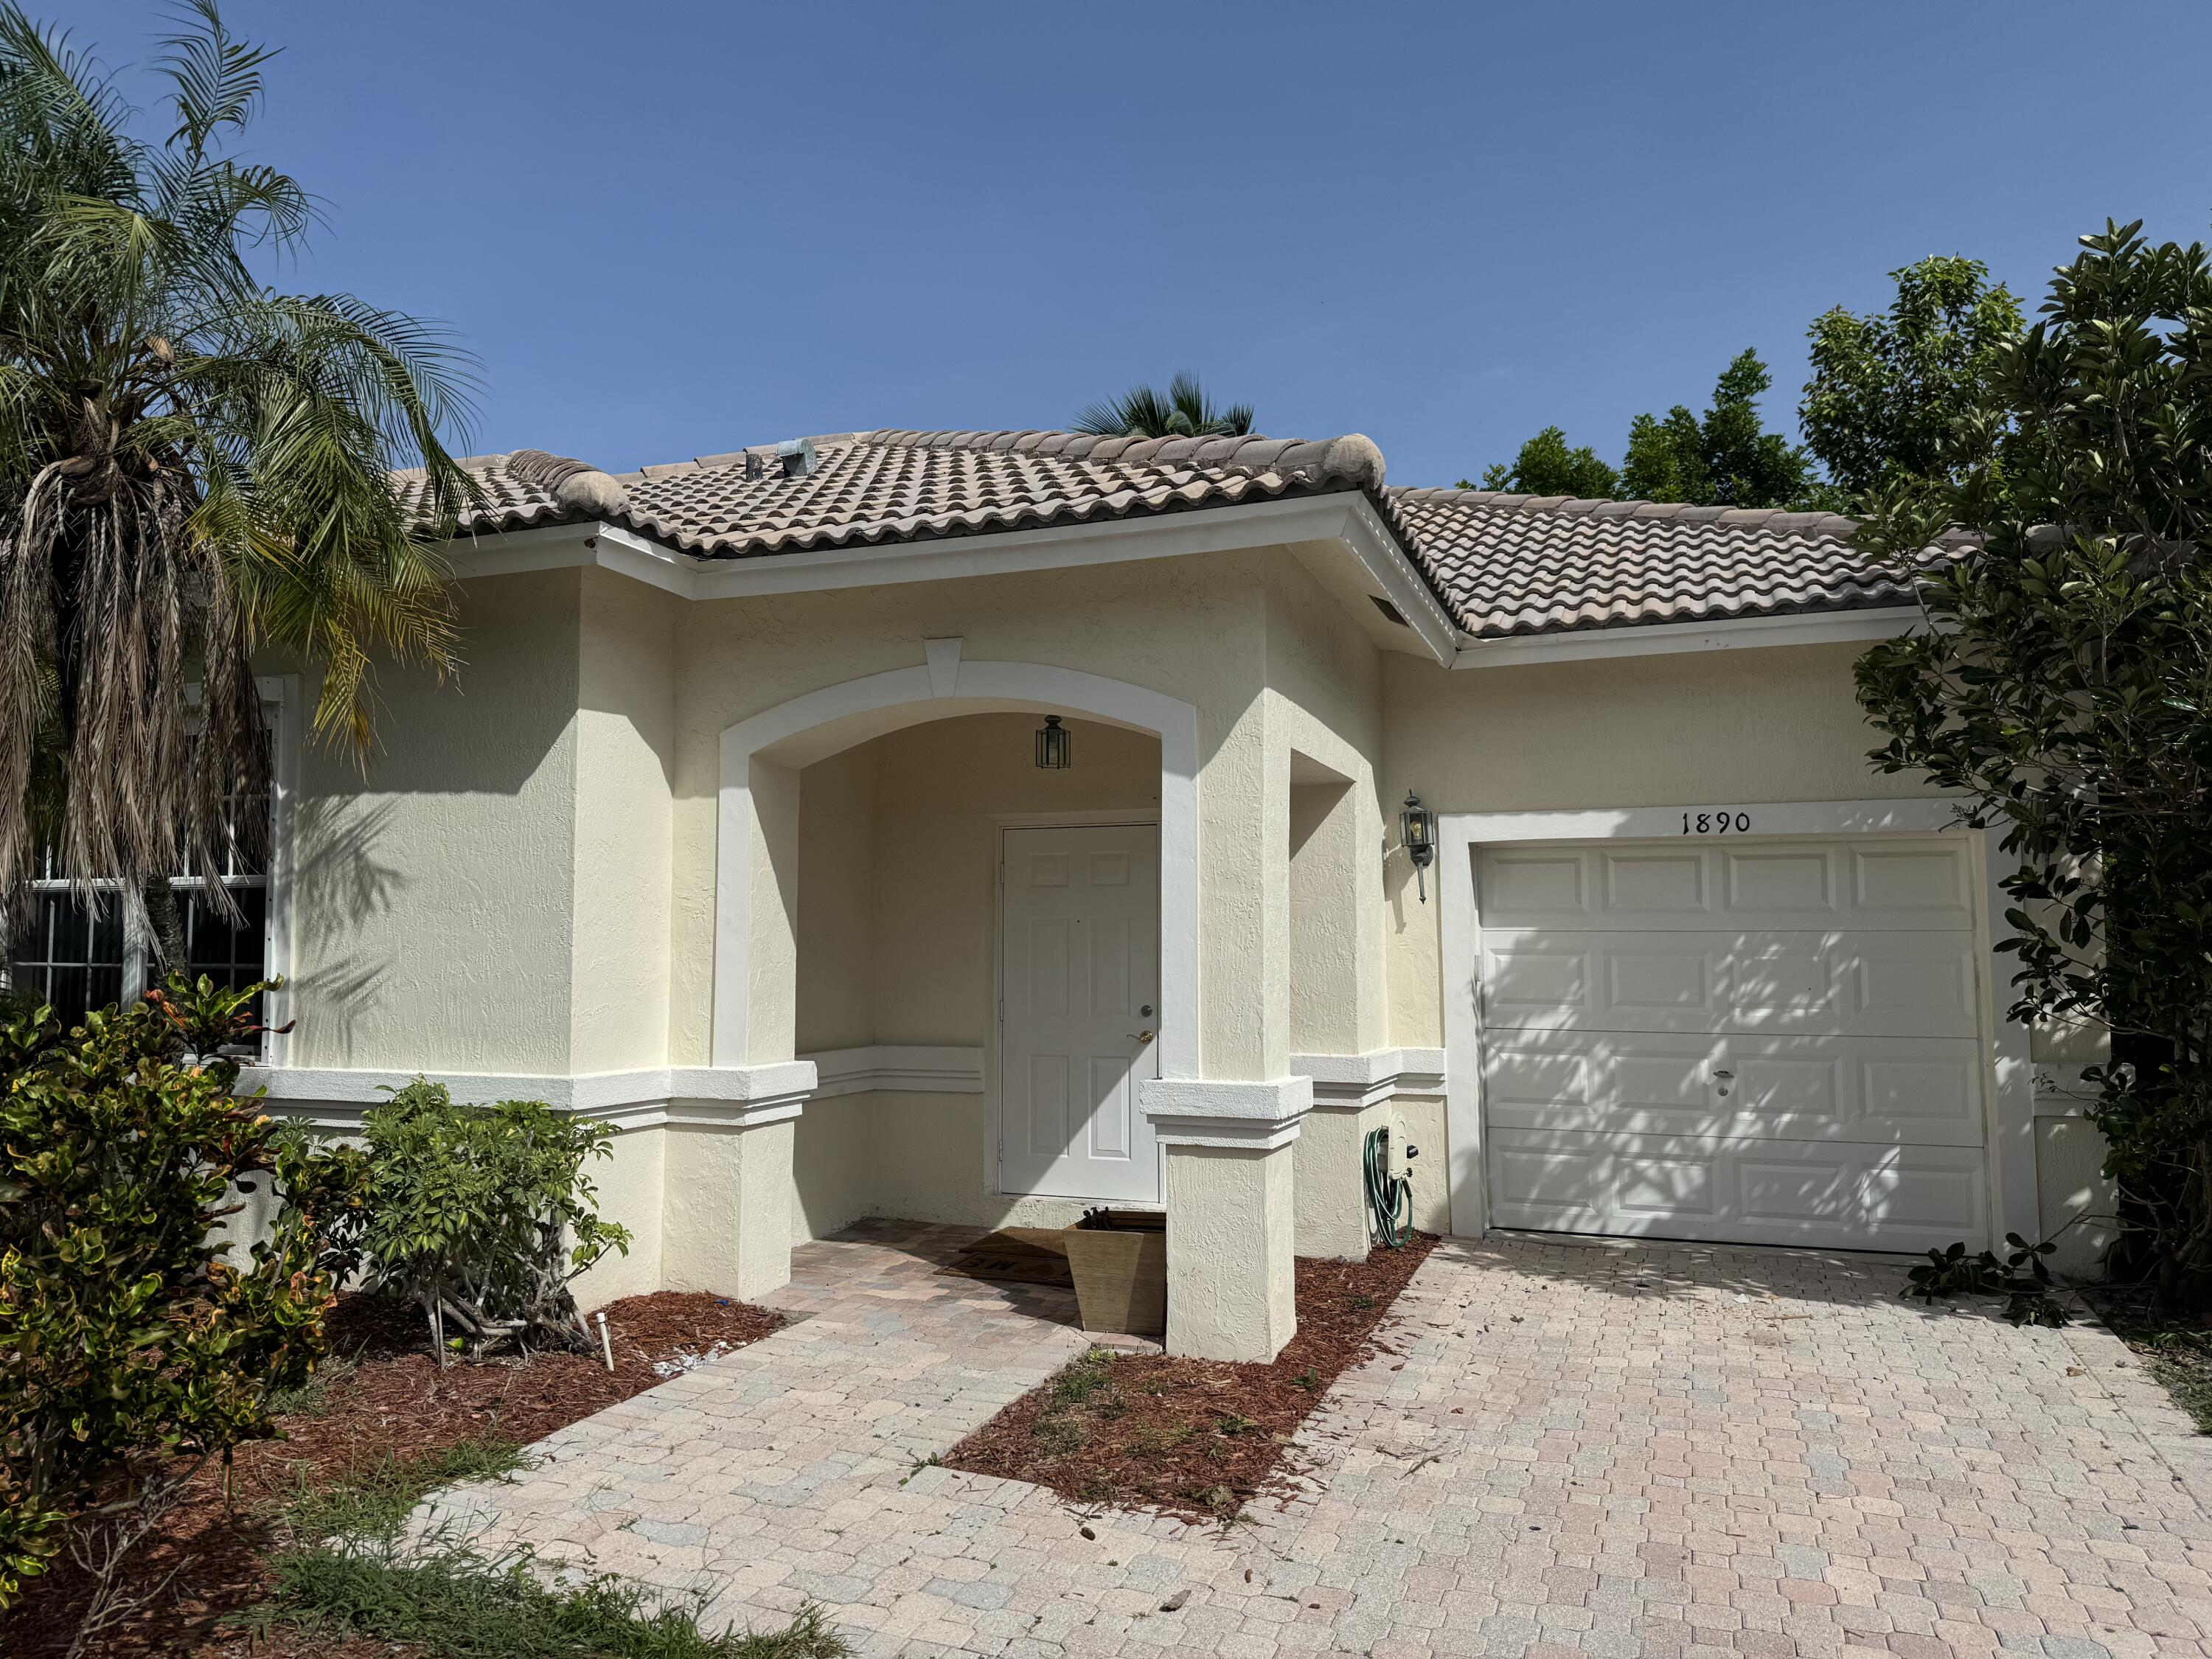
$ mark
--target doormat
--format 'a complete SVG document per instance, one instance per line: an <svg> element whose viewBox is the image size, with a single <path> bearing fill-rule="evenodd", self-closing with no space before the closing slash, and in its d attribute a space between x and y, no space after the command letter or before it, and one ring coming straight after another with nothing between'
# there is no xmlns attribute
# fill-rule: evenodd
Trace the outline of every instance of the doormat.
<svg viewBox="0 0 2212 1659"><path fill-rule="evenodd" d="M948 1263L937 1270L939 1276L955 1276L994 1281L1052 1285L1073 1290L1073 1281L1065 1249L1055 1231L1049 1230L1012 1229L991 1232L963 1247Z"/></svg>

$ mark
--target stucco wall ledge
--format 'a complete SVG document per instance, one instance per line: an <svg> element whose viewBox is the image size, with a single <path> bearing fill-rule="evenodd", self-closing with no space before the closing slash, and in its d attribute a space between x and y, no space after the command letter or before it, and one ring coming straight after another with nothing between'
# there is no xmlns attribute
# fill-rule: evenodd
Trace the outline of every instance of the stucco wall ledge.
<svg viewBox="0 0 2212 1659"><path fill-rule="evenodd" d="M821 1098L868 1091L980 1093L984 1091L983 1050L979 1047L876 1045L865 1047L813 1052L799 1057L815 1066L818 1079L812 1097Z"/></svg>
<svg viewBox="0 0 2212 1659"><path fill-rule="evenodd" d="M1401 1094L1437 1095L1444 1088L1445 1053L1442 1048L1386 1048L1354 1054L1292 1054L1291 1063L1296 1072L1310 1079L1314 1109L1360 1110Z"/></svg>
<svg viewBox="0 0 2212 1659"><path fill-rule="evenodd" d="M515 1099L542 1100L558 1111L601 1120L621 1130L674 1125L749 1128L798 1117L817 1084L816 1067L809 1060L741 1066L652 1068L586 1074L416 1073L351 1068L256 1067L242 1075L242 1088L264 1090L264 1110L336 1131L358 1130L367 1110L419 1075L446 1086L456 1099L478 1103Z"/></svg>
<svg viewBox="0 0 2212 1659"><path fill-rule="evenodd" d="M1267 1150L1289 1145L1297 1139L1300 1125L1315 1103L1311 1079L1303 1075L1264 1081L1162 1079L1139 1081L1139 1103L1152 1123L1158 1142L1164 1146L1204 1146Z"/></svg>

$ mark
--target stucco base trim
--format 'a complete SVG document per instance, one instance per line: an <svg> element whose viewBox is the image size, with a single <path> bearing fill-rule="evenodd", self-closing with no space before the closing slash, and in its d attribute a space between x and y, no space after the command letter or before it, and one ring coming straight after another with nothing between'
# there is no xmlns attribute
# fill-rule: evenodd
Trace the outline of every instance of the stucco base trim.
<svg viewBox="0 0 2212 1659"><path fill-rule="evenodd" d="M1139 1103L1152 1124L1158 1143L1164 1146L1206 1147L1267 1150L1291 1145L1314 1103L1311 1080L1303 1075L1267 1081L1249 1081L1173 1079L1143 1079L1139 1082Z"/></svg>
<svg viewBox="0 0 2212 1659"><path fill-rule="evenodd" d="M456 1099L473 1103L540 1099L557 1111L604 1121L621 1130L665 1126L747 1128L796 1118L817 1085L816 1068L809 1060L748 1066L665 1067L574 1075L392 1072L349 1068L258 1067L246 1073L241 1083L264 1090L263 1108L274 1115L301 1119L317 1127L343 1132L359 1130L367 1111L419 1076L446 1086Z"/></svg>
<svg viewBox="0 0 2212 1659"><path fill-rule="evenodd" d="M1310 1078L1314 1109L1360 1110L1403 1094L1436 1095L1443 1092L1446 1055L1443 1048L1389 1048L1354 1054L1293 1054L1290 1060L1294 1072Z"/></svg>
<svg viewBox="0 0 2212 1659"><path fill-rule="evenodd" d="M799 1057L815 1066L817 1078L812 1097L825 1098L872 1091L980 1093L984 1090L983 1051L981 1048L874 1045L859 1048L814 1052Z"/></svg>

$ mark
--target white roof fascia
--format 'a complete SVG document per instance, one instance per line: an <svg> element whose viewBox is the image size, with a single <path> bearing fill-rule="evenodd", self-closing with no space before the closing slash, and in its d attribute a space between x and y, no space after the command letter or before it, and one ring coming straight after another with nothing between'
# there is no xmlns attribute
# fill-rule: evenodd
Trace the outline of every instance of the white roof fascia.
<svg viewBox="0 0 2212 1659"><path fill-rule="evenodd" d="M1332 541L1346 547L1440 664L1450 662L1456 635L1453 623L1364 494L1331 493L1096 522L738 558L707 559L683 553L605 521L483 534L447 544L455 574L471 578L593 564L635 577L684 599L713 599L888 585L1188 556L1209 552Z"/></svg>
<svg viewBox="0 0 2212 1659"><path fill-rule="evenodd" d="M1462 636L1451 665L1462 669L1755 647L1875 641L1918 630L1925 624L1917 606L1906 605L1768 617L1627 625L1493 639Z"/></svg>

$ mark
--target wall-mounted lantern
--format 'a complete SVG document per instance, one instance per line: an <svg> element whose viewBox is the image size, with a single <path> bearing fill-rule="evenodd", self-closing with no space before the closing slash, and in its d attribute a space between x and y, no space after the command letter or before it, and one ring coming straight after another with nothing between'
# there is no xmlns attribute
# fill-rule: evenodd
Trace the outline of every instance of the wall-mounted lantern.
<svg viewBox="0 0 2212 1659"><path fill-rule="evenodd" d="M1072 765L1072 733L1061 725L1061 716L1047 716L1044 726L1036 732L1035 764L1040 769L1069 769Z"/></svg>
<svg viewBox="0 0 2212 1659"><path fill-rule="evenodd" d="M1417 873L1417 886L1421 902L1425 902L1425 870L1435 860L1435 814L1422 804L1417 793L1409 790L1401 816L1401 842Z"/></svg>

